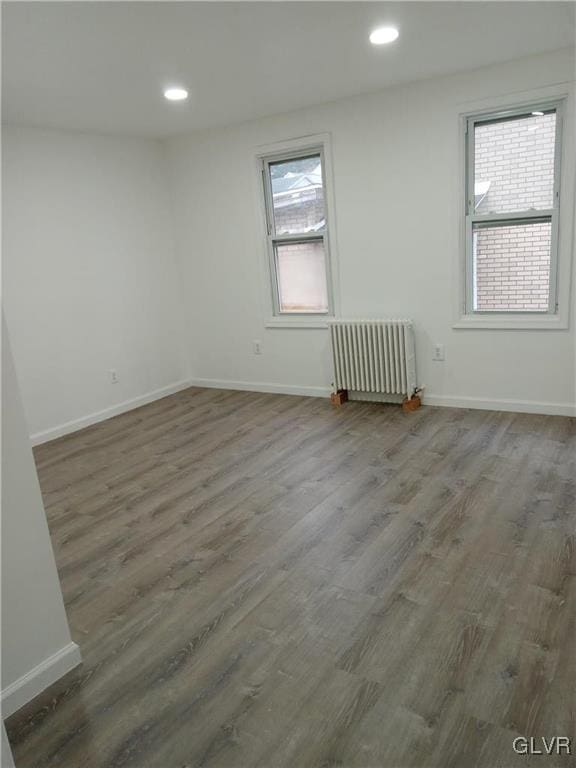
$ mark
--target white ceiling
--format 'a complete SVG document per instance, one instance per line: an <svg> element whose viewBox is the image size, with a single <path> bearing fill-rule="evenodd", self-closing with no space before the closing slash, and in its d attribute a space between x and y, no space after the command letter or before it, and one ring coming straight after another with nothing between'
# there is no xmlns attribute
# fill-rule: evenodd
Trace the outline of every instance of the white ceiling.
<svg viewBox="0 0 576 768"><path fill-rule="evenodd" d="M3 121L78 130L152 136L167 136L277 113L399 83L469 69L574 44L574 3L565 2L234 2L230 3L158 2L3 2ZM400 39L389 46L374 48L366 40L372 27L390 22L399 27ZM192 97L184 104L166 103L161 94L164 86L183 83Z"/></svg>

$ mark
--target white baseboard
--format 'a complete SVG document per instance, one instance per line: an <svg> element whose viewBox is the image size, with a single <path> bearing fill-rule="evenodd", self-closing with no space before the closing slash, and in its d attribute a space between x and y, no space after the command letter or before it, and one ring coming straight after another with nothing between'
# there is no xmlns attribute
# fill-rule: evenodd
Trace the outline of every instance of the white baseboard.
<svg viewBox="0 0 576 768"><path fill-rule="evenodd" d="M473 397L427 394L425 390L423 400L424 405L447 407L541 414L567 416L576 416L576 406L568 403L559 403L503 399L485 399ZM228 380L196 378L190 381L189 386L238 390L319 397L328 397L331 391L331 387L309 386Z"/></svg>
<svg viewBox="0 0 576 768"><path fill-rule="evenodd" d="M548 415L569 416L576 417L576 406L568 403L556 403L548 402L502 399L485 399L472 397L428 394L424 391L423 404L436 406L501 411L507 412L530 413Z"/></svg>
<svg viewBox="0 0 576 768"><path fill-rule="evenodd" d="M298 385L228 380L196 378L189 381L189 386L193 386L211 388L249 391L267 393L283 394L316 397L328 397L331 391L331 387L311 386L302 386Z"/></svg>
<svg viewBox="0 0 576 768"><path fill-rule="evenodd" d="M328 397L332 389L327 386L307 386L261 382L255 382L221 379L196 378L189 380L181 381L84 417L35 434L31 435L32 445L38 445L79 430L175 393L191 386L315 397ZM463 408L569 416L576 416L576 404L500 399L485 399L472 397L428 394L424 392L424 404L437 406Z"/></svg>
<svg viewBox="0 0 576 768"><path fill-rule="evenodd" d="M173 384L102 410L38 433L32 434L30 438L33 446L41 444L92 425L175 393L193 385L190 381L184 380Z"/></svg>
<svg viewBox="0 0 576 768"><path fill-rule="evenodd" d="M78 666L82 661L79 647L73 641L51 656L46 659L27 673L1 691L1 698L2 718L7 718L66 674Z"/></svg>

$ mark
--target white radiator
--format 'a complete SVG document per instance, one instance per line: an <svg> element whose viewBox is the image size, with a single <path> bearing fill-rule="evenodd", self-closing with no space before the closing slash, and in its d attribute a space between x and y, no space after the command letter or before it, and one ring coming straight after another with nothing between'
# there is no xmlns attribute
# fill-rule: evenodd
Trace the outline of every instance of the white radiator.
<svg viewBox="0 0 576 768"><path fill-rule="evenodd" d="M396 400L400 396L411 397L416 387L415 348L412 322L408 320L355 320L353 321L331 321L330 326L334 368L334 385L336 390L345 389L354 397L358 393L358 399Z"/></svg>

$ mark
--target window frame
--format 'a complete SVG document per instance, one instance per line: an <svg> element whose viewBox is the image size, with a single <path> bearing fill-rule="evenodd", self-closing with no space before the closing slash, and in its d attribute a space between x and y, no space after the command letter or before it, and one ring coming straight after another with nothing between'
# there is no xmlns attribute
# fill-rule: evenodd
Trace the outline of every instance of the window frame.
<svg viewBox="0 0 576 768"><path fill-rule="evenodd" d="M326 139L302 143L298 140L289 143L284 147L257 155L260 168L260 196L263 203L264 226L265 230L268 280L272 314L271 320L267 323L268 327L327 327L327 321L335 317L335 295L332 263L333 259L333 241L331 235L332 208L328 183L329 169L326 154ZM276 234L275 229L270 165L283 161L309 158L319 154L322 170L322 179L324 198L324 211L325 225L322 231L316 232L284 235ZM325 261L327 299L328 309L324 312L283 312L280 308L280 288L277 264L277 245L294 243L323 242Z"/></svg>
<svg viewBox="0 0 576 768"><path fill-rule="evenodd" d="M561 200L561 178L566 95L537 99L514 106L496 107L462 115L463 127L463 163L464 167L463 200L464 278L463 282L462 315L453 327L508 328L535 328L566 327L565 322L560 326L559 285L558 278L560 259L559 255ZM482 123L526 115L533 111L548 111L553 109L556 113L553 200L553 208L528 210L515 212L478 214L474 212L475 126ZM498 225L529 223L550 220L551 226L550 278L548 310L478 310L474 308L475 275L473 249L473 232L475 224Z"/></svg>

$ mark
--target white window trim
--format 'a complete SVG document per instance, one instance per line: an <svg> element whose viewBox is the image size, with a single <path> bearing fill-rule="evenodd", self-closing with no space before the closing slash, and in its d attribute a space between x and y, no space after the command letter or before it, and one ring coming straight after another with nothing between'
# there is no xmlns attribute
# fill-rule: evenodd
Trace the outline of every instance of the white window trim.
<svg viewBox="0 0 576 768"><path fill-rule="evenodd" d="M560 84L520 94L515 94L466 105L459 113L460 127L460 172L458 176L458 195L460 218L460 234L457 265L458 283L455 297L453 329L564 330L569 328L574 216L574 188L575 166L573 134L574 118L574 100L571 84ZM467 179L466 134L469 119L492 113L521 110L540 104L557 105L560 101L561 105L558 114L560 124L557 131L560 141L555 182L562 185L556 232L553 224L553 234L556 238L556 262L550 276L556 300L550 312L469 312L471 282L468 278L471 269L466 215L468 195Z"/></svg>
<svg viewBox="0 0 576 768"><path fill-rule="evenodd" d="M327 329L329 321L339 314L339 276L336 237L334 187L333 180L331 134L323 133L298 138L257 147L255 155L257 193L256 197L259 213L260 240L262 244L261 255L261 293L265 328L318 329ZM277 314L274 295L276 278L272 265L266 208L267 203L262 175L262 160L279 159L284 156L307 151L320 151L322 155L326 214L326 228L324 234L324 240L326 244L326 274L329 303L329 312L320 314L309 313Z"/></svg>

